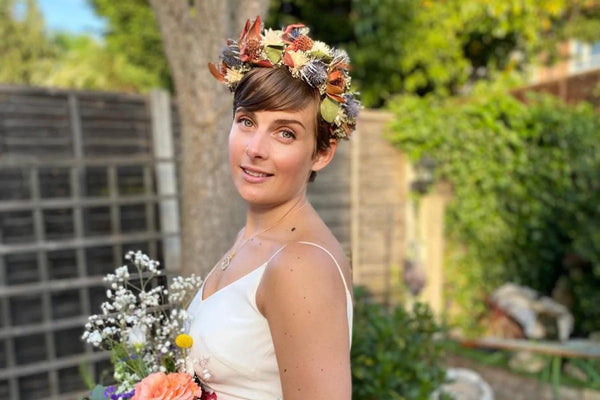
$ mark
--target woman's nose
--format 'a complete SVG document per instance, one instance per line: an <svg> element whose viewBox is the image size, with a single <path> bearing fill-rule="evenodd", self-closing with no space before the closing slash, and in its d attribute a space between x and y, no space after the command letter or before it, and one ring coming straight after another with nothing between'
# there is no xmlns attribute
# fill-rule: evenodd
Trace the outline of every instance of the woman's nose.
<svg viewBox="0 0 600 400"><path fill-rule="evenodd" d="M266 133L256 131L249 137L247 142L245 151L247 155L251 158L266 158L268 153L268 148L267 137Z"/></svg>

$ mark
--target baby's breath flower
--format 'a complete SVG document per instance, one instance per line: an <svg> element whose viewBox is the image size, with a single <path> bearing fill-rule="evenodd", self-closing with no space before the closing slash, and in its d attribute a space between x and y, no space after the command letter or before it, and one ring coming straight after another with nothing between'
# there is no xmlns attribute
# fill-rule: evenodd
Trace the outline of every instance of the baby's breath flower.
<svg viewBox="0 0 600 400"><path fill-rule="evenodd" d="M102 340L102 336L100 332L96 331L92 331L86 338L88 343L89 343L95 346L99 346L101 344Z"/></svg>
<svg viewBox="0 0 600 400"><path fill-rule="evenodd" d="M201 279L194 276L187 278L177 277L172 280L170 287L156 284L155 278L161 274L160 263L140 252L128 252L125 258L131 265L116 268L113 274L107 274L103 280L110 286L106 291L107 301L101 304L102 315L93 315L89 317L81 339L94 346L112 350L119 349L118 358L123 358L123 351L131 355L127 359L129 364L117 361L114 365L114 378L118 384L117 393L127 393L133 390L134 385L149 373L167 369L164 365L174 365L181 369L185 366L187 358L182 349L172 345L178 333L183 331L184 325L189 322L187 314L182 308L183 302L191 295L195 294L201 283ZM130 268L134 268L138 271L130 274Z"/></svg>

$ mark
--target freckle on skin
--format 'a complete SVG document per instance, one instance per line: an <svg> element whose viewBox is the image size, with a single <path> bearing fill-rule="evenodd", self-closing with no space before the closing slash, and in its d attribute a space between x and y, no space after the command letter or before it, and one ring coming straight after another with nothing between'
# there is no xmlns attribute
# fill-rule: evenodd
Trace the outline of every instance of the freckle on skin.
<svg viewBox="0 0 600 400"><path fill-rule="evenodd" d="M292 232L296 230L296 227L292 227L291 232L292 230Z"/></svg>

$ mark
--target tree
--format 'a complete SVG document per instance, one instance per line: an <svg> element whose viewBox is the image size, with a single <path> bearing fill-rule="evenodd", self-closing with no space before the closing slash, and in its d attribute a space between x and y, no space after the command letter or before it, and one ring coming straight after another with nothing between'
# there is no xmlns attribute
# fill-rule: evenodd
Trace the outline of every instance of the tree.
<svg viewBox="0 0 600 400"><path fill-rule="evenodd" d="M151 0L150 3L155 13L171 70L181 120L183 161L182 184L183 199L182 204L182 273L189 273L193 271L205 273L212 267L234 238L239 221L236 217L235 206L237 196L229 178L227 155L228 132L231 124L231 99L226 89L211 76L207 67L208 61L216 61L227 37L237 38L246 19L266 12L267 0L196 0L191 5L189 0Z"/></svg>
<svg viewBox="0 0 600 400"><path fill-rule="evenodd" d="M108 51L112 54L119 54L128 64L147 75L161 87L172 89L170 73L163 47L162 41L156 20L147 0L132 0L121 2L117 2L110 0L89 0L97 13L107 19L109 26L104 35Z"/></svg>
<svg viewBox="0 0 600 400"><path fill-rule="evenodd" d="M40 84L50 71L57 56L57 49L51 41L45 36L43 19L35 0L0 0L0 49L0 82L18 84Z"/></svg>
<svg viewBox="0 0 600 400"><path fill-rule="evenodd" d="M158 74L145 66L134 63L115 47L109 47L87 35L75 35L62 32L50 34L46 32L43 18L35 0L0 0L0 61L0 82L7 83L82 89L112 90L126 92L139 92L163 85Z"/></svg>
<svg viewBox="0 0 600 400"><path fill-rule="evenodd" d="M497 73L517 71L523 74L531 64L537 62L539 53L545 53L547 62L556 60L556 43L567 37L596 40L600 37L600 7L596 1L582 0L449 0L443 1L421 0L384 0L372 1L350 0L273 0L271 6L271 20L279 24L302 21L315 30L315 36L349 50L353 63L355 80L362 95L363 104L372 107L380 107L396 94L428 94L457 95L480 79L492 80Z"/></svg>
<svg viewBox="0 0 600 400"><path fill-rule="evenodd" d="M136 93L161 86L160 78L154 73L138 65L132 64L123 53L114 51L100 43L92 37L85 35L73 35L60 33L51 38L58 51L58 56L47 76L39 82L45 86L62 87L81 89L110 90L114 91Z"/></svg>

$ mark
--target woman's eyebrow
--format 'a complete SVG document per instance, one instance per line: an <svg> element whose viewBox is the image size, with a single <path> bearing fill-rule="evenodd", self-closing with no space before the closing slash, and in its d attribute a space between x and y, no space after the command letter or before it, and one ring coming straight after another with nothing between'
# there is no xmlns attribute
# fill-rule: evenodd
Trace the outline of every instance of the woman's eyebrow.
<svg viewBox="0 0 600 400"><path fill-rule="evenodd" d="M272 121L272 124L277 125L281 125L296 124L300 126L304 129L306 130L306 128L304 124L299 120L295 119L290 119L283 118ZM238 107L235 112L235 114L242 113L247 114L253 118L255 117L255 113L251 111L249 111L242 107Z"/></svg>
<svg viewBox="0 0 600 400"><path fill-rule="evenodd" d="M238 107L235 111L234 114L242 113L249 114L250 116L254 117L255 113L251 111L249 111L242 107Z"/></svg>
<svg viewBox="0 0 600 400"><path fill-rule="evenodd" d="M277 119L272 123L280 125L295 124L299 125L304 129L306 129L304 125L299 120L291 119Z"/></svg>

